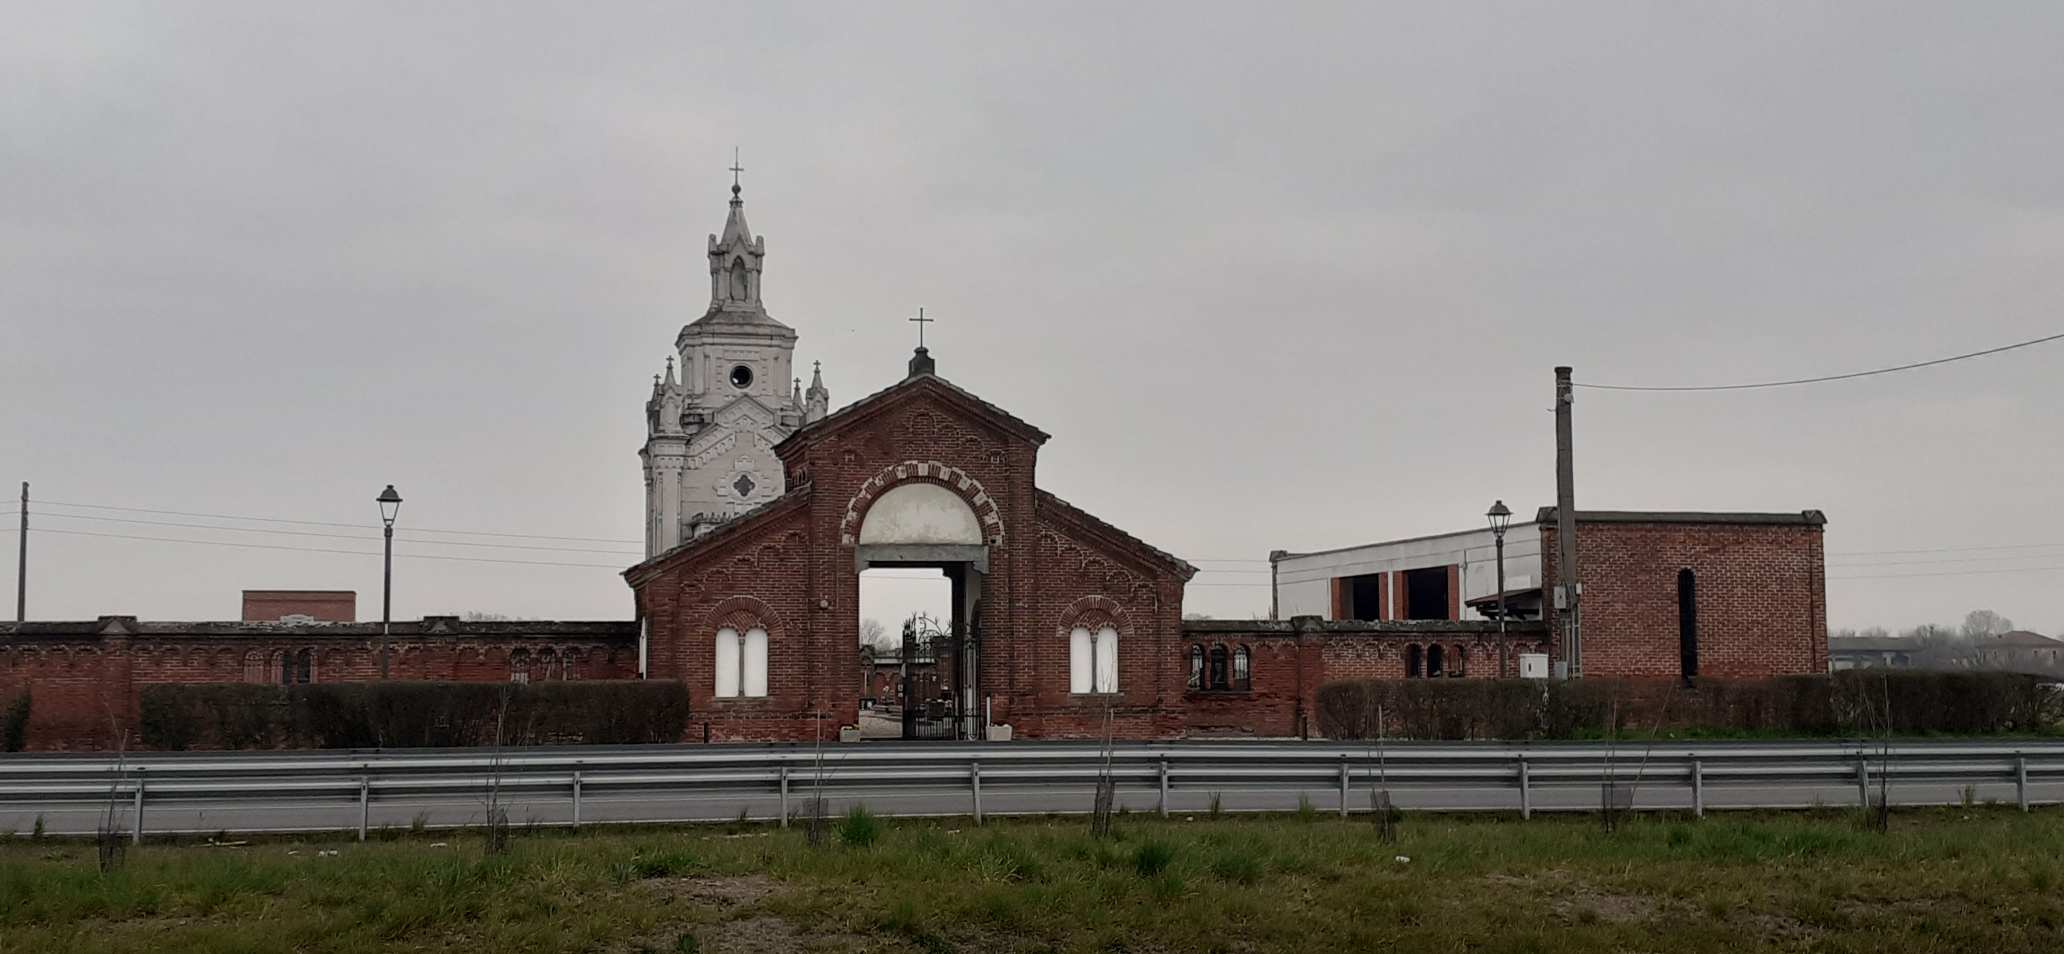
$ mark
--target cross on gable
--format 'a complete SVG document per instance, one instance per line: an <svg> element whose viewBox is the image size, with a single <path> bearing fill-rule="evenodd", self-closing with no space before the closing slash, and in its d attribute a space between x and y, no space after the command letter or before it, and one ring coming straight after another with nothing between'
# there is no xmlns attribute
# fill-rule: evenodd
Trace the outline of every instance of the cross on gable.
<svg viewBox="0 0 2064 954"><path fill-rule="evenodd" d="M918 323L919 340L918 347L921 349L925 347L924 340L924 335L925 325L937 321L926 316L924 307L920 307L918 316L907 319L908 321Z"/></svg>

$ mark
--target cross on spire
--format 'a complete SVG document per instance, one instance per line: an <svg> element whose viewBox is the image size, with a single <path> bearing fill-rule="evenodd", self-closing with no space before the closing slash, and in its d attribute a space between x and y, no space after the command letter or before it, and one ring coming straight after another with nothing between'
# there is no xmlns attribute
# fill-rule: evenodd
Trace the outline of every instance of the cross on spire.
<svg viewBox="0 0 2064 954"><path fill-rule="evenodd" d="M728 169L734 173L734 183L732 189L735 199L741 195L741 188L738 175L744 171L739 159L739 151L737 147L734 147L734 160L733 165Z"/></svg>
<svg viewBox="0 0 2064 954"><path fill-rule="evenodd" d="M925 325L937 320L926 317L924 308L920 306L918 316L905 319L918 324L919 340L918 347L921 351L925 348L924 337Z"/></svg>

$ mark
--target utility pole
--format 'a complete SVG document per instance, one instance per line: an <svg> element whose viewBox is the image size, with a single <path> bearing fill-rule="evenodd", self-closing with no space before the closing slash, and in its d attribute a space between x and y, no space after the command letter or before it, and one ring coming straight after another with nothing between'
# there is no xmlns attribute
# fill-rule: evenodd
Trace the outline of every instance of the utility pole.
<svg viewBox="0 0 2064 954"><path fill-rule="evenodd" d="M17 623L25 622L26 562L28 537L29 483L25 481L21 484L19 539L18 546Z"/></svg>
<svg viewBox="0 0 2064 954"><path fill-rule="evenodd" d="M1567 366L1555 367L1555 399L1557 466L1558 603L1565 634L1565 656L1568 678L1582 678L1582 660L1579 607L1581 587L1578 571L1577 526L1573 482L1572 422L1573 388L1571 381L1572 368Z"/></svg>
<svg viewBox="0 0 2064 954"><path fill-rule="evenodd" d="M1280 620L1279 589L1279 562L1288 556L1288 552L1283 550L1272 550L1269 555L1271 579L1270 583L1271 589L1270 612L1269 619L1273 621Z"/></svg>

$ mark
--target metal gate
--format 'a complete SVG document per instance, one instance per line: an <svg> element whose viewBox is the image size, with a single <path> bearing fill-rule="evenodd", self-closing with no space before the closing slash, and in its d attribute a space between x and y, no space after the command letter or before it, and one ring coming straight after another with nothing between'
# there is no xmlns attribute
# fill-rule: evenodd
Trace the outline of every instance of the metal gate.
<svg viewBox="0 0 2064 954"><path fill-rule="evenodd" d="M961 640L957 635L946 631L928 616L920 615L905 623L903 637L901 691L903 739L956 740L960 738L962 723L956 674L959 670Z"/></svg>

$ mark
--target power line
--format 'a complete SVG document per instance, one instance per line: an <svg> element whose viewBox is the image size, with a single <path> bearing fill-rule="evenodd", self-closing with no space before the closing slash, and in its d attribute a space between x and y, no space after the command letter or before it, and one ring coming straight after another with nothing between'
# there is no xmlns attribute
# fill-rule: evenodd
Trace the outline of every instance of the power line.
<svg viewBox="0 0 2064 954"><path fill-rule="evenodd" d="M380 525L375 525L183 511L39 500L33 502L45 505L161 515L328 527L355 529L381 529ZM638 544L644 541L618 538L603 538L419 527L405 528L414 532L587 542Z"/></svg>
<svg viewBox="0 0 2064 954"><path fill-rule="evenodd" d="M339 554L370 557L382 556L381 552L332 548L306 547L271 544L201 540L107 533L92 531L45 528L37 532L128 540L162 542L235 548ZM534 561L424 554L396 553L396 558L515 565L596 568L620 571L626 568L620 564L605 564Z"/></svg>
<svg viewBox="0 0 2064 954"><path fill-rule="evenodd" d="M1842 581L1919 578L1928 577L1982 575L2064 571L2064 565L2051 566L1932 572L1845 576L1827 576L1828 581Z"/></svg>
<svg viewBox="0 0 2064 954"><path fill-rule="evenodd" d="M239 549L305 552L373 557L382 555L374 551L146 536L53 528L44 528L39 532L125 540L211 546ZM1950 576L1985 575L2064 571L2064 565L2049 566L1909 573L1839 576L1826 577L1830 582L1920 578ZM621 564L604 564L504 559L427 554L397 553L398 558L407 559L511 565L622 570ZM1266 587L1272 584L1258 582L1187 583L1188 587ZM930 577L884 576L877 579L931 580Z"/></svg>
<svg viewBox="0 0 2064 954"><path fill-rule="evenodd" d="M1725 391L1780 387L1837 381L1905 371L1990 355L2064 339L2064 332L2044 337L1988 349L1885 368L1808 378L1744 384L1687 386L1639 386L1574 383L1575 387L1599 390L1634 391Z"/></svg>
<svg viewBox="0 0 2064 954"><path fill-rule="evenodd" d="M2064 541L2052 543L1928 548L1830 552L1828 556L1900 555L1945 552L1972 552L2004 550L2046 549L2064 547Z"/></svg>
<svg viewBox="0 0 2064 954"><path fill-rule="evenodd" d="M286 535L379 542L382 538L376 535L329 533L319 531L223 526L172 521L157 521L129 518L59 513L41 513L40 516L77 520L86 520L124 524L260 534ZM636 555L639 551L625 550L440 540L416 538L404 531L397 531L398 538L414 543L437 546L527 550L553 552Z"/></svg>
<svg viewBox="0 0 2064 954"><path fill-rule="evenodd" d="M1976 563L2058 557L2064 554L2050 553L2025 553L1990 556L1956 557L1933 559L1899 560L1889 560L1865 562L1837 562L1829 565L1842 570L1902 566L1937 566L1945 564Z"/></svg>

